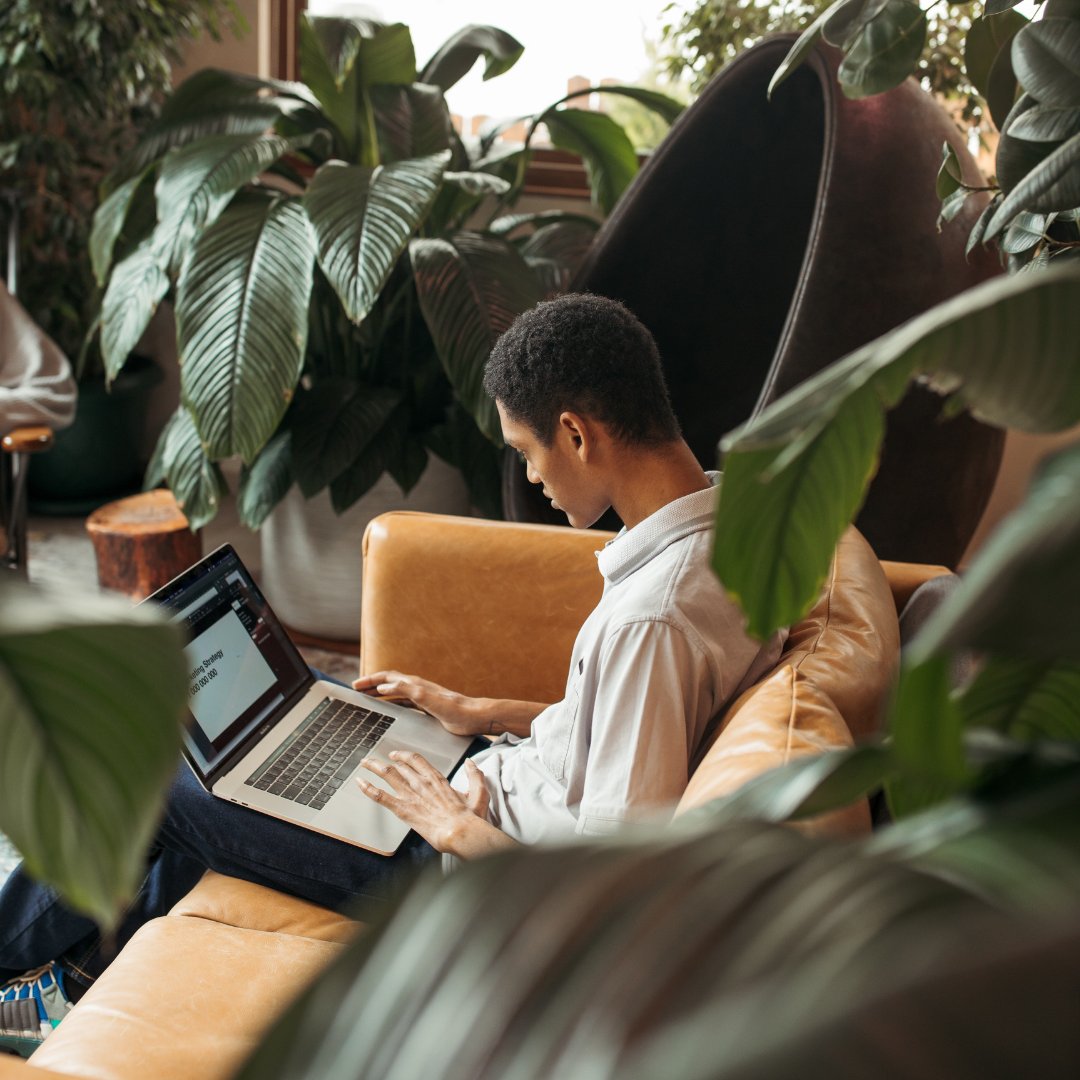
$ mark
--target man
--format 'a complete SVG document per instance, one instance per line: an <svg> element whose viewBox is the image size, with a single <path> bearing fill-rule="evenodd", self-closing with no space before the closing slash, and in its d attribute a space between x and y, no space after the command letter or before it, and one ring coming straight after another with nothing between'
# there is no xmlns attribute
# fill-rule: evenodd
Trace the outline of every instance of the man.
<svg viewBox="0 0 1080 1080"><path fill-rule="evenodd" d="M440 852L467 860L515 843L551 842L582 834L601 834L673 806L687 783L689 766L709 723L738 692L774 665L781 640L760 647L743 633L741 615L709 570L709 550L716 491L681 437L667 396L655 344L646 329L621 305L597 296L571 295L541 305L519 318L497 344L488 363L484 386L496 401L506 442L522 454L530 476L577 529L589 526L612 506L626 527L598 556L605 594L577 636L563 701L553 704L467 698L413 675L384 671L356 681L359 690L412 701L456 733L499 736L448 783L419 754L395 754L390 764L367 762L370 771L390 782L392 793L361 780L364 791L408 823L414 831L392 858L381 857L209 796L183 768L174 785L145 888L118 936L121 943L142 923L179 899L207 867L293 893L326 906L341 907L357 897L384 897L407 868ZM65 975L87 982L100 967L93 926L66 911L39 886L17 874L0 895L0 979L43 963L48 969L21 976L0 992L0 1024L3 994L57 998Z"/></svg>

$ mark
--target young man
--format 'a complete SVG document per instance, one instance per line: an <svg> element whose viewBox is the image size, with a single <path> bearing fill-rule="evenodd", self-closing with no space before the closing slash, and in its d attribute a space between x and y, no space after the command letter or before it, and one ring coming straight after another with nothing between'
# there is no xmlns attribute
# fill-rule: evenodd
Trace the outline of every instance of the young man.
<svg viewBox="0 0 1080 1080"><path fill-rule="evenodd" d="M711 572L708 560L716 491L680 436L664 384L655 344L646 329L621 305L599 297L573 294L541 305L519 318L497 344L488 363L484 386L496 401L506 442L523 455L530 478L577 529L589 526L612 506L626 527L597 557L605 592L575 642L564 700L554 704L467 698L416 676L383 671L353 683L366 692L410 700L456 733L500 736L448 782L418 754L396 754L391 764L368 763L369 770L390 782L392 794L361 780L365 792L407 822L414 831L393 857L382 857L209 796L183 767L172 789L146 884L117 938L121 945L144 921L169 909L208 868L278 888L332 908L362 897L384 897L405 869L440 852L468 860L515 843L551 842L581 834L601 834L672 807L685 786L691 761L712 718L741 690L770 668L779 655L779 638L762 647L745 636L742 617ZM93 925L67 911L46 890L17 873L0 894L0 979L46 964L0 989L0 1030L5 998L37 996L61 1016L66 1002L55 1003L65 974L85 983L102 968Z"/></svg>

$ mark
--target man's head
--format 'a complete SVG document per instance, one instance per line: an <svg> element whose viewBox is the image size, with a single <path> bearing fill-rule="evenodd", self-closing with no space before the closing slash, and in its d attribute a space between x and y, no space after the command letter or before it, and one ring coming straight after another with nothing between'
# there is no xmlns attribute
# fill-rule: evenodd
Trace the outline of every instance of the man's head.
<svg viewBox="0 0 1080 1080"><path fill-rule="evenodd" d="M571 294L539 305L518 317L496 344L486 366L484 388L496 400L505 441L523 455L530 482L543 485L545 494L576 528L589 526L611 505L613 483L637 454L661 449L680 441L679 428L671 407L655 343L649 331L621 304L597 295Z"/></svg>
<svg viewBox="0 0 1080 1080"><path fill-rule="evenodd" d="M519 316L494 346L485 369L484 388L512 418L528 426L546 446L553 439L560 414L567 410L601 420L613 437L630 444L655 445L679 438L679 427L671 407L657 349L651 334L629 310L615 300L589 294L568 294L540 304Z"/></svg>

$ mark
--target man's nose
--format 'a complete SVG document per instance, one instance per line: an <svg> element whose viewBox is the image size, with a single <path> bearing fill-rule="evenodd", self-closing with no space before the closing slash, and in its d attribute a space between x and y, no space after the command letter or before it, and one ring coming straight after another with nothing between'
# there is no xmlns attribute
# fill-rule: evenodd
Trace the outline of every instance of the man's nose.
<svg viewBox="0 0 1080 1080"><path fill-rule="evenodd" d="M542 480L539 474L535 470L531 463L527 463L526 469L526 473L528 481L533 484L541 484Z"/></svg>

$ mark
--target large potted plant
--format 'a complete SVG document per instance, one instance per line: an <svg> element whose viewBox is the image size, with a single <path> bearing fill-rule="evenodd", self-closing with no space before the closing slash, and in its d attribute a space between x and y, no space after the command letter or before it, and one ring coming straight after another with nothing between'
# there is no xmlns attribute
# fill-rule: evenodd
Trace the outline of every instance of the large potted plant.
<svg viewBox="0 0 1080 1080"><path fill-rule="evenodd" d="M223 29L237 28L237 16L231 0L186 0L163 8L127 0L107 5L79 5L49 0L38 4L6 4L0 14L0 78L4 104L0 114L0 225L15 242L9 285L33 317L76 365L81 386L76 425L60 433L48 460L35 460L30 477L31 496L39 508L85 509L138 484L146 458L145 401L160 372L144 358L128 364L107 393L98 349L83 344L100 306L100 293L91 271L88 240L102 180L132 146L138 130L153 117L169 85L171 64L183 44L205 30L217 37Z"/></svg>
<svg viewBox="0 0 1080 1080"><path fill-rule="evenodd" d="M161 439L147 482L167 481L195 527L214 516L225 489L219 461L238 456L244 464L237 497L242 522L257 528L294 484L306 500L326 490L332 510L343 514L385 475L401 497L428 471L432 456L461 469L459 511L499 512L498 421L479 384L483 363L492 342L517 313L562 286L596 227L590 218L575 215L507 213L520 191L534 133L543 123L554 142L583 156L599 208L609 209L638 168L630 141L610 117L558 103L530 118L526 145L506 150L495 143L496 130L469 146L454 131L443 94L482 56L488 79L510 68L523 51L518 41L493 27L467 26L418 69L408 28L364 19L303 18L300 33L301 83L264 81L216 71L201 71L178 89L116 177L114 191L98 213L92 243L98 279L107 284L101 317L106 372L114 373L163 296L175 296L183 402ZM340 596L344 629L327 625L325 613L306 626L283 592L296 566L266 583L286 622L332 636L352 636L358 595L343 585L359 580L351 554L342 581L322 580L327 596ZM658 92L609 86L605 92L634 96L671 120L681 107ZM313 506L294 498L303 518Z"/></svg>

